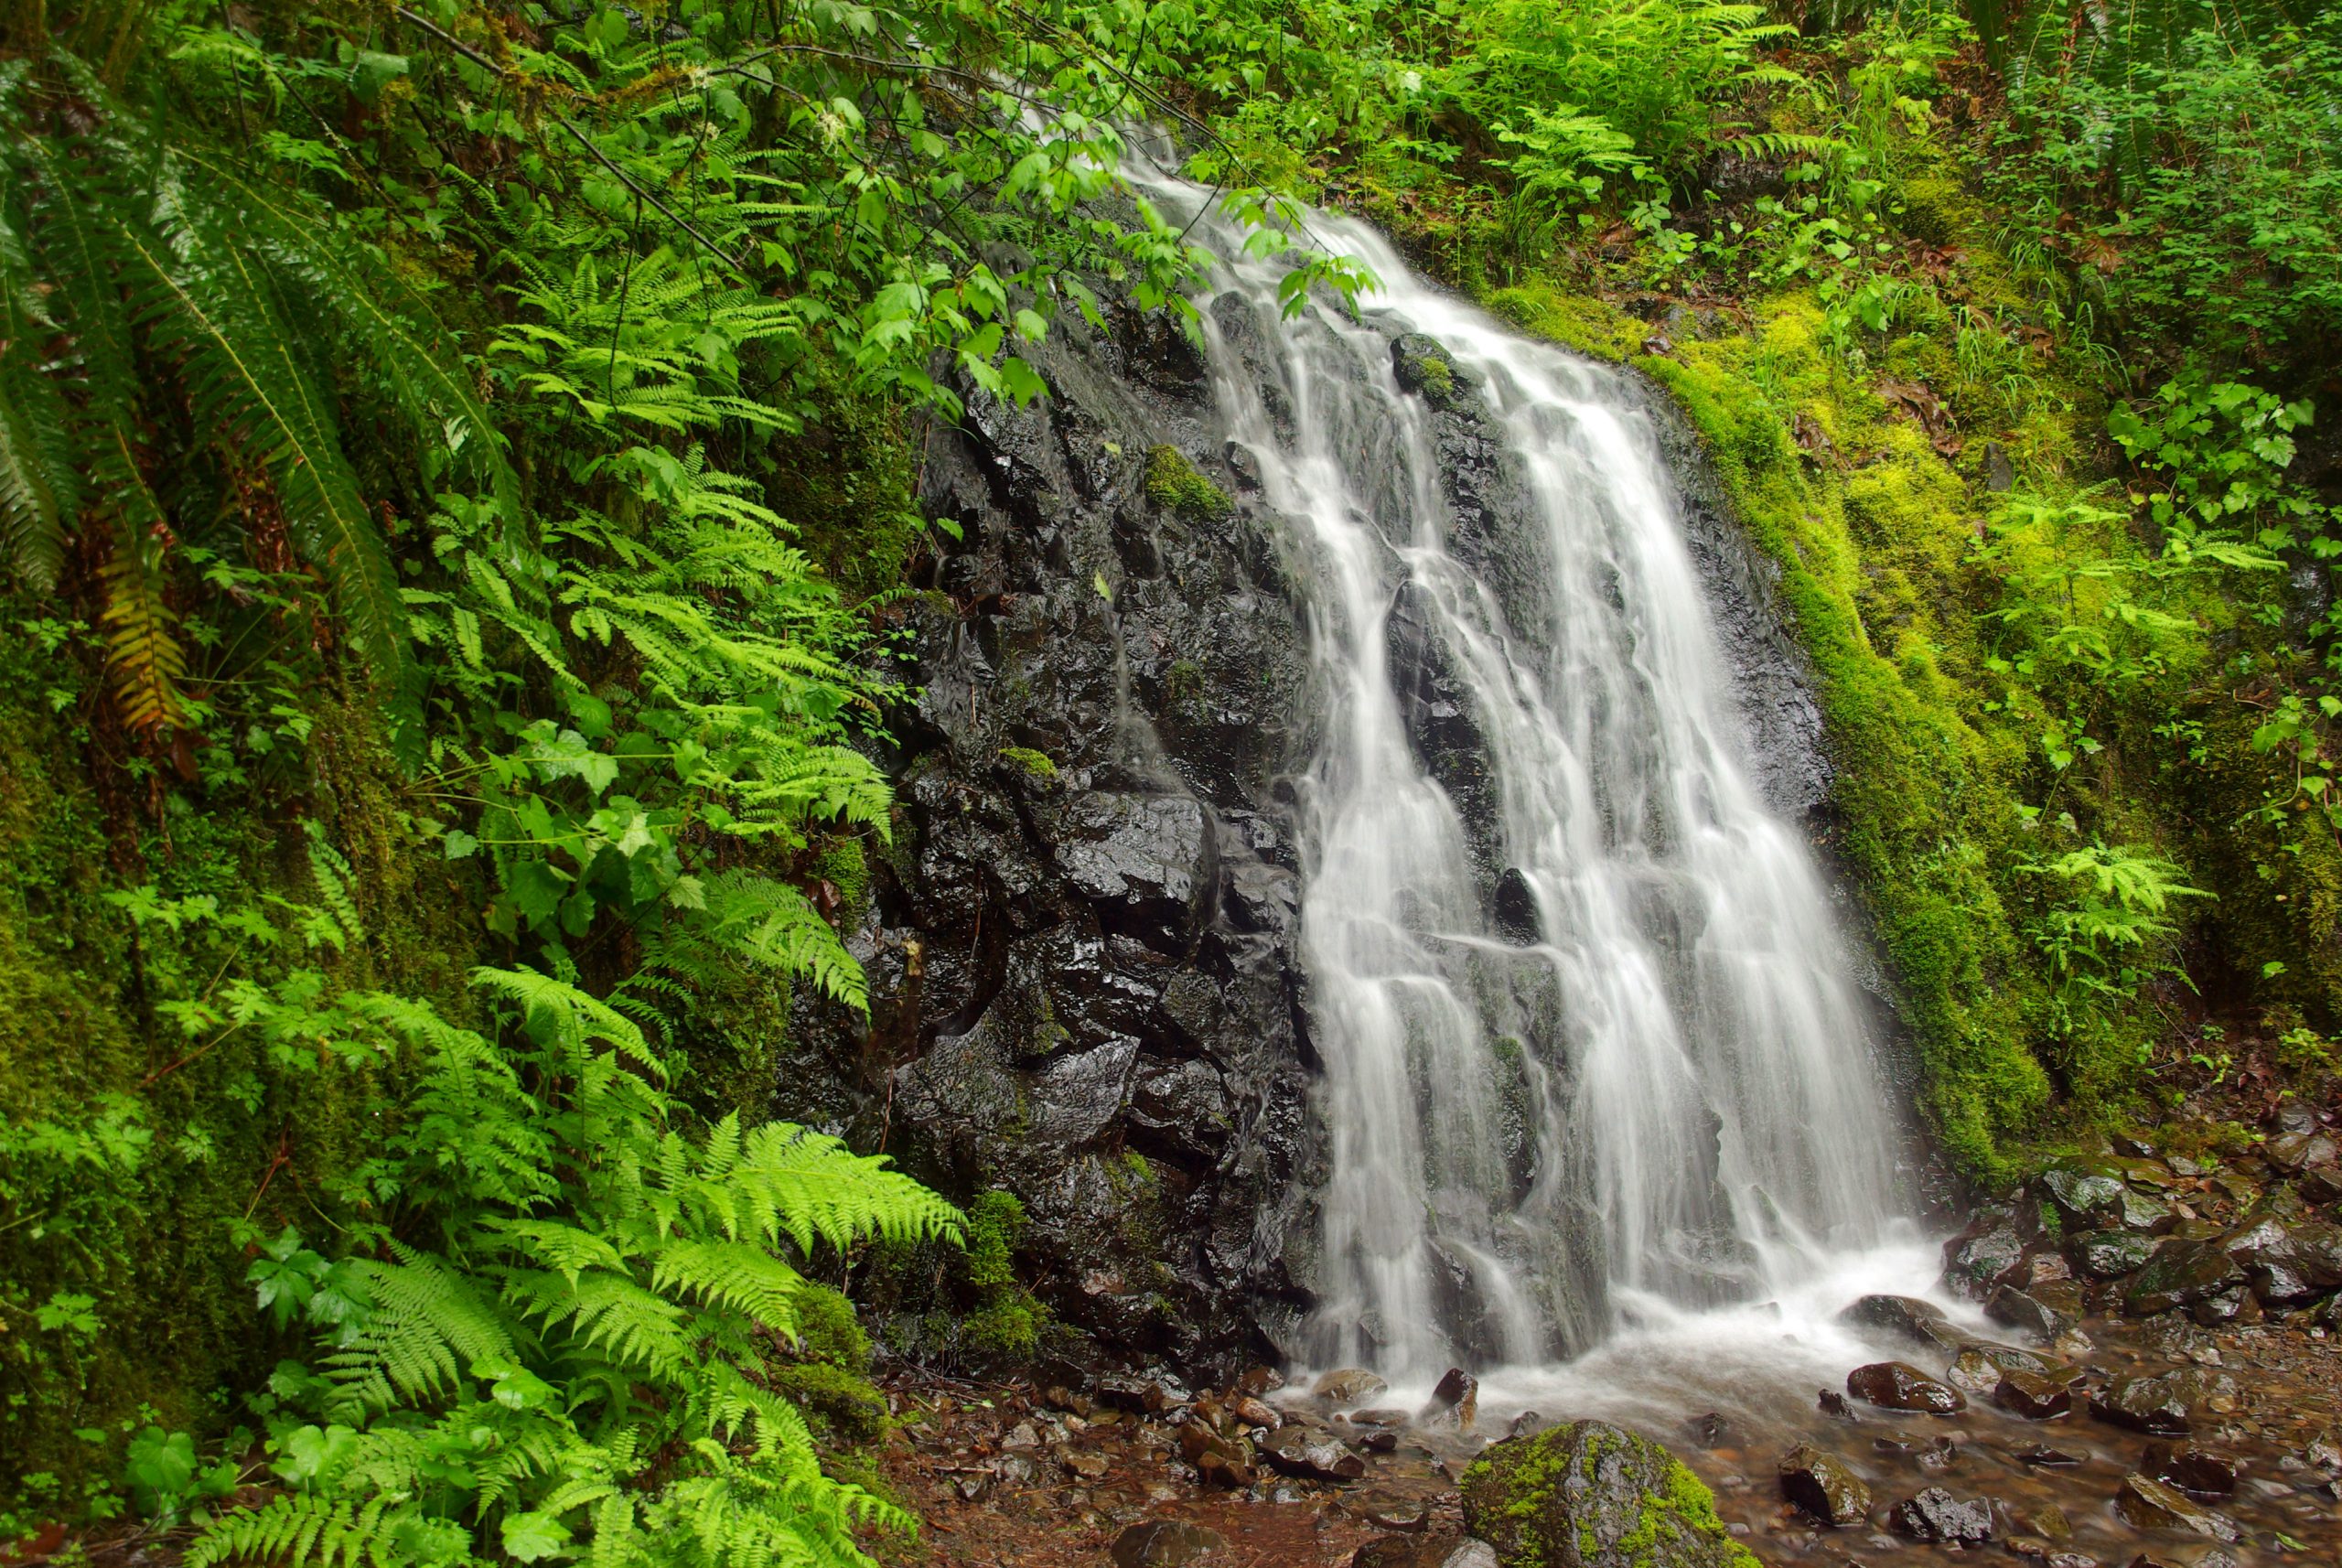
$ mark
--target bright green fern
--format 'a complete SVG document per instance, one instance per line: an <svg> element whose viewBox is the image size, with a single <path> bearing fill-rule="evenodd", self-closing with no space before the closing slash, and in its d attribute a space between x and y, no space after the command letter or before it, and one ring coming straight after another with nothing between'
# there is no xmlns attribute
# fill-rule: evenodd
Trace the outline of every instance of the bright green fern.
<svg viewBox="0 0 2342 1568"><path fill-rule="evenodd" d="M912 1528L899 1509L824 1473L804 1416L771 1387L770 1346L799 1339L800 1302L821 1303L799 1264L872 1238L908 1243L962 1233L956 1210L877 1158L854 1155L835 1139L787 1124L682 1126L650 1043L633 1023L597 999L534 971L481 969L478 984L513 1007L510 1052L408 1000L345 998L341 1013L371 1021L384 1050L414 1054L421 1072L375 1180L392 1219L377 1245L328 1262L288 1234L252 1266L266 1301L288 1270L313 1283L299 1313L318 1330L317 1372L288 1363L271 1382L284 1402L271 1425L279 1495L216 1520L188 1552L189 1567L443 1564L555 1557L641 1568L762 1568L770 1563L865 1565L856 1530Z"/></svg>

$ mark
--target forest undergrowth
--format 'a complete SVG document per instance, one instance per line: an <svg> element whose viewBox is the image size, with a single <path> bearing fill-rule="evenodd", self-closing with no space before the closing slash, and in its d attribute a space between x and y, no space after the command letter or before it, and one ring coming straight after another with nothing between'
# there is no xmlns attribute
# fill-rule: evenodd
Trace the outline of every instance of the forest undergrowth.
<svg viewBox="0 0 2342 1568"><path fill-rule="evenodd" d="M1926 1121L1966 1174L2001 1182L2087 1128L2213 1085L2247 1101L2325 1093L2342 1018L2342 686L2330 577L2342 484L2342 21L2307 4L1763 7L1709 0L1050 0L334 7L12 3L0 16L0 521L7 596L0 706L0 1540L107 1528L175 1533L198 1563L857 1563L870 1532L915 1529L853 1455L886 1426L837 1266L875 1248L972 1242L946 1285L964 1309L1016 1312L1003 1195L939 1196L791 1117L772 1069L795 988L863 1007L866 982L840 940L894 823L876 743L901 691L896 617L906 562L937 544L911 499L921 422L1047 390L1021 351L1067 312L1183 311L1208 257L1116 186L1122 126L1168 123L1301 295L1371 290L1354 263L1310 249L1295 201L1348 207L1520 327L1634 365L1670 389L1702 433L1819 676L1837 773L1829 848L1860 897L1923 1064Z"/></svg>

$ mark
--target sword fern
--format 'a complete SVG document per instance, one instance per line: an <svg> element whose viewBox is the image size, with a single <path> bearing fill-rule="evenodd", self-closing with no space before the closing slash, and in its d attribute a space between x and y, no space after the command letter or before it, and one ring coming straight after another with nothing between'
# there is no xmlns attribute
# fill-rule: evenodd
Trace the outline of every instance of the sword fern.
<svg viewBox="0 0 2342 1568"><path fill-rule="evenodd" d="M276 1382L297 1407L273 1423L283 1493L216 1520L186 1554L189 1566L444 1563L562 1556L634 1568L760 1568L769 1562L867 1568L857 1530L911 1528L899 1509L824 1473L805 1418L768 1381L768 1348L798 1337L805 1259L875 1239L910 1242L960 1234L957 1211L908 1178L824 1135L780 1123L686 1128L639 1028L597 998L534 971L480 969L475 983L510 1008L508 1047L447 1024L422 1004L383 996L343 998L340 1016L371 1022L385 1052L403 1047L419 1058L419 1074L376 1176L393 1232L374 1248L330 1263L281 1239L254 1277L271 1277L287 1261L334 1284L306 1298L322 1373L281 1368Z"/></svg>
<svg viewBox="0 0 2342 1568"><path fill-rule="evenodd" d="M129 729L152 731L185 722L187 660L169 596L169 547L214 508L177 480L190 456L261 481L298 553L328 585L344 640L360 659L411 755L419 744L420 686L390 550L347 450L344 410L353 398L412 428L426 481L452 467L516 510L518 489L478 396L437 344L390 304L404 297L392 278L338 227L119 105L80 60L59 53L38 70L19 60L0 74L0 539L15 569L39 588L57 588L74 544L86 540L101 562L95 573L120 717ZM363 377L337 376L335 362L365 366Z"/></svg>

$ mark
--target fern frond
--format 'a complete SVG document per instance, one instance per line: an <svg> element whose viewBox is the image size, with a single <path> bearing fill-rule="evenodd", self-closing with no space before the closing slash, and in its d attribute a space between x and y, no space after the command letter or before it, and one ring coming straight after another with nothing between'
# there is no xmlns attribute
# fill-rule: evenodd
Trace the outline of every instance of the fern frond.
<svg viewBox="0 0 2342 1568"><path fill-rule="evenodd" d="M21 348L21 335L31 324L12 322L0 326L7 348L0 352L0 542L18 570L37 589L55 588L80 503L78 482L67 434L66 406L55 383L30 363L30 355Z"/></svg>
<svg viewBox="0 0 2342 1568"><path fill-rule="evenodd" d="M1724 150L1748 157L1806 157L1819 159L1828 158L1846 150L1846 144L1837 138L1810 134L1772 132L1748 134L1734 137L1721 144Z"/></svg>
<svg viewBox="0 0 2342 1568"><path fill-rule="evenodd" d="M515 1361L520 1354L505 1314L472 1276L451 1266L446 1259L393 1243L397 1262L356 1258L346 1262L372 1301L374 1308L343 1348L325 1358L328 1375L354 1400L371 1409L388 1409L397 1400L427 1400L458 1391L465 1370L476 1364Z"/></svg>
<svg viewBox="0 0 2342 1568"><path fill-rule="evenodd" d="M890 831L891 792L885 779L867 759L843 746L760 745L751 740L754 766L747 778L736 781L735 791L744 808L783 814L792 822L839 820L873 828L885 839Z"/></svg>
<svg viewBox="0 0 2342 1568"><path fill-rule="evenodd" d="M872 1234L895 1241L916 1241L940 1236L961 1237L965 1223L957 1209L929 1189L895 1169L886 1155L855 1155L839 1138L775 1122L747 1133L741 1164L732 1179L753 1197L757 1232L771 1242L785 1236L805 1252L820 1242L842 1249Z"/></svg>
<svg viewBox="0 0 2342 1568"><path fill-rule="evenodd" d="M605 1003L571 985L532 970L503 970L483 966L471 971L473 983L522 1006L533 1017L550 1022L580 1050L589 1039L601 1039L655 1075L663 1078L663 1069L650 1052L639 1026Z"/></svg>
<svg viewBox="0 0 2342 1568"><path fill-rule="evenodd" d="M481 1036L446 1023L427 1004L371 992L343 999L351 1013L422 1051L424 1069L392 1148L405 1165L414 1197L452 1200L522 1213L533 1210L559 1192L553 1139L536 1101L524 1090L510 1059Z"/></svg>
<svg viewBox="0 0 2342 1568"><path fill-rule="evenodd" d="M707 891L708 914L713 925L713 940L740 959L789 976L810 978L823 993L859 1012L867 1011L867 981L859 964L845 949L840 936L800 889L775 879L746 872L729 872L711 880Z"/></svg>
<svg viewBox="0 0 2342 1568"><path fill-rule="evenodd" d="M647 1535L639 1527L636 1500L630 1494L619 1493L603 1498L595 1509L593 1535L583 1561L586 1568L645 1568L650 1554L646 1548Z"/></svg>
<svg viewBox="0 0 2342 1568"><path fill-rule="evenodd" d="M359 254L310 214L285 199L279 188L246 180L206 149L183 149L181 156L213 186L212 200L257 219L250 242L281 272L300 283L308 301L325 306L371 350L370 363L389 378L396 407L406 418L428 460L444 452L489 488L508 525L519 521L522 506L517 476L505 454L503 438L471 381L441 346L424 342L410 316L392 310L386 300L412 297L387 268L362 265Z"/></svg>
<svg viewBox="0 0 2342 1568"><path fill-rule="evenodd" d="M603 1236L564 1222L548 1219L512 1219L491 1216L482 1221L484 1228L506 1239L506 1244L538 1268L551 1270L574 1282L582 1271L597 1268L624 1272L627 1259Z"/></svg>
<svg viewBox="0 0 2342 1568"><path fill-rule="evenodd" d="M753 1443L755 1455L771 1474L794 1479L811 1478L821 1474L821 1456L803 1415L790 1402L744 1376L736 1367L719 1361L708 1364L694 1402L704 1421L704 1433L735 1444L745 1436Z"/></svg>
<svg viewBox="0 0 2342 1568"><path fill-rule="evenodd" d="M616 1359L639 1375L674 1376L693 1362L693 1340L688 1311L621 1273L599 1270L581 1273L575 1281L550 1271L515 1271L507 1281L507 1297L526 1315L542 1320L549 1330L564 1328L575 1339L575 1348Z"/></svg>
<svg viewBox="0 0 2342 1568"><path fill-rule="evenodd" d="M284 315L275 285L251 253L219 233L216 214L188 190L181 162L167 153L156 160L152 207L154 235L117 223L124 251L136 270L136 294L157 340L174 347L203 424L225 433L236 451L258 456L272 476L298 548L331 582L351 641L365 655L399 729L413 730L416 691L395 569L344 454L330 403L295 356L296 335Z"/></svg>
<svg viewBox="0 0 2342 1568"><path fill-rule="evenodd" d="M183 712L181 687L187 669L185 651L173 631L177 618L164 601L163 542L158 527L129 532L98 572L105 595L101 618L118 713L125 729L149 733L178 723Z"/></svg>
<svg viewBox="0 0 2342 1568"><path fill-rule="evenodd" d="M475 1450L471 1491L481 1513L495 1509L545 1482L555 1482L553 1498L590 1481L607 1488L613 1477L598 1462L601 1452L581 1439L566 1412L538 1411L520 1414L493 1404L471 1403L450 1410L438 1424L446 1436L459 1436ZM538 1498L539 1511L557 1514L577 1505ZM479 1444L478 1434L493 1432L491 1443Z"/></svg>
<svg viewBox="0 0 2342 1568"><path fill-rule="evenodd" d="M737 1165L744 1151L744 1140L737 1112L725 1115L708 1134L699 1151L696 1164L701 1180L720 1184ZM727 1222L725 1232L728 1235L737 1235L736 1227Z"/></svg>
<svg viewBox="0 0 2342 1568"><path fill-rule="evenodd" d="M740 1313L793 1341L799 1336L794 1304L805 1288L805 1281L794 1269L760 1246L735 1240L678 1240L660 1250L655 1258L651 1282L654 1289L699 1298L707 1304Z"/></svg>
<svg viewBox="0 0 2342 1568"><path fill-rule="evenodd" d="M189 1546L183 1560L188 1568L217 1568L223 1564L245 1563L280 1568L357 1568L361 1562L374 1568L407 1568L417 1560L408 1530L424 1517L411 1506L381 1496L361 1503L311 1495L282 1495L255 1509L240 1509L219 1518ZM476 1561L467 1551L455 1558L438 1560L451 1568Z"/></svg>
<svg viewBox="0 0 2342 1568"><path fill-rule="evenodd" d="M312 821L306 854L318 893L350 942L364 940L364 925L349 891L355 876L349 862L322 838Z"/></svg>

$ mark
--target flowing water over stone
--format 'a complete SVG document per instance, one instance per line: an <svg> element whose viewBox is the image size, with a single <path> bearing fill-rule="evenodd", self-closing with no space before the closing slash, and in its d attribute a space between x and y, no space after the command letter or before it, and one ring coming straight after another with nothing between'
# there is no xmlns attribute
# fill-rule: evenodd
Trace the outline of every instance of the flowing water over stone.
<svg viewBox="0 0 2342 1568"><path fill-rule="evenodd" d="M1521 336L1418 279L1371 229L1313 213L1316 240L1368 262L1383 284L1355 319L1324 298L1280 324L1274 260L1223 265L1203 311L1214 393L1233 466L1286 521L1316 660L1318 744L1297 793L1308 1020L1324 1076L1315 1106L1332 1141L1307 1359L1369 1362L1401 1380L1449 1364L1534 1363L1582 1350L1633 1317L1789 1292L1832 1254L1880 1243L1898 1210L1896 1118L1875 1062L1871 1013L1810 850L1762 789L1764 723L1725 662L1653 418L1628 378ZM1184 222L1204 201L1195 188L1153 177L1146 193ZM1207 212L1196 232L1226 257L1241 249Z"/></svg>
<svg viewBox="0 0 2342 1568"><path fill-rule="evenodd" d="M2342 1165L2316 1112L2292 1105L2260 1154L2211 1159L2182 1124L2166 1163L2126 1133L2126 1155L2058 1167L1955 1239L1942 1284L1897 1173L1910 1153L1860 945L1842 936L1808 841L1828 833L1819 709L1766 582L1680 424L1630 377L1528 341L1413 279L1370 231L1316 216L1320 241L1370 259L1389 285L1357 319L1323 303L1280 322L1274 262L1237 263L1204 295L1202 349L1136 311L1062 322L1035 355L1051 395L1017 408L969 389L966 419L929 433L922 496L948 530L903 606L919 695L900 717L902 828L850 938L874 981L867 1024L798 1003L791 1048L843 1069L820 1114L962 1191L1014 1193L1027 1221L1018 1267L1101 1370L1087 1385L940 1401L908 1496L981 1558L1074 1567L1169 1512L1222 1533L1248 1558L1333 1567L1374 1530L1453 1540L1458 1468L1501 1432L1601 1417L1680 1444L1732 1530L1775 1562L1926 1567L1939 1523L1988 1513L2012 1552L2065 1568L2130 1560L2218 1568L2197 1523L2124 1511L2157 1457L2139 1423L2195 1387L2187 1418L2243 1475L2208 1528L2329 1552L2337 1471L2332 1338ZM1803 1444L1872 1490L1866 1516L1822 1529L1777 1468ZM1264 1363L1368 1362L1384 1376L1295 1380L1258 1413ZM1423 1399L1453 1362L1481 1373L1474 1413ZM1937 1391L1918 1414L1858 1397L1906 1374ZM913 1294L915 1344L966 1347L966 1336ZM1183 223L1204 194L1149 173L1144 187ZM1205 215L1193 231L1232 255L1241 246ZM1226 490L1182 482L1176 453Z"/></svg>

